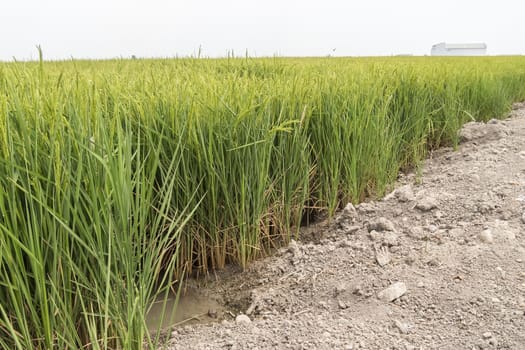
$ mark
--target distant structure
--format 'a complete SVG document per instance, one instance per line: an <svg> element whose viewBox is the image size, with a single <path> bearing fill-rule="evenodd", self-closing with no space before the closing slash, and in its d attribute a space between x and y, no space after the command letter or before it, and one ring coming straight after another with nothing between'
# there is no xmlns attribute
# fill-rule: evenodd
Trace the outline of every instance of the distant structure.
<svg viewBox="0 0 525 350"><path fill-rule="evenodd" d="M454 44L446 43L442 42L444 43L439 43L432 46L431 53L432 56L479 56L486 55L487 47L486 43L476 43Z"/></svg>

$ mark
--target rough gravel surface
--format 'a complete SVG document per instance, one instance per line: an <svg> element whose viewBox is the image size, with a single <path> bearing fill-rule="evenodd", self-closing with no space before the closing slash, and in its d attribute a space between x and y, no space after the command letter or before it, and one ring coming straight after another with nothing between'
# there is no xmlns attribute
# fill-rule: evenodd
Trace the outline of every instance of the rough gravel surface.
<svg viewBox="0 0 525 350"><path fill-rule="evenodd" d="M205 281L193 281L200 293L224 306L209 313L215 322L180 325L172 331L166 349L489 349L525 349L525 104L516 104L508 119L479 123L467 123L461 131L461 144L457 150L441 149L431 155L417 174L401 174L393 192L381 200L348 206L333 219L305 229L301 239L280 250L276 255L254 263L244 272L223 272Z"/></svg>

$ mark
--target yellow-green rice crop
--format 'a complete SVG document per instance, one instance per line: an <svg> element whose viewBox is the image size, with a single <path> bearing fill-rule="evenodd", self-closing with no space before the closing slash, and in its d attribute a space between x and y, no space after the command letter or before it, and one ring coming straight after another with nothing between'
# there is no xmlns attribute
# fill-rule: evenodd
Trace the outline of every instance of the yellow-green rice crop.
<svg viewBox="0 0 525 350"><path fill-rule="evenodd" d="M87 61L0 63L0 346L5 349L141 348L145 341L152 343L145 324L145 312L158 292L170 287L185 272L205 272L232 262L243 266L297 235L298 227L316 210L331 214L344 203L383 193L396 177L400 169L416 165L429 149L444 144L457 145L457 130L465 121L503 116L513 101L525 99L525 57L489 57L485 58L416 58L200 59Z"/></svg>

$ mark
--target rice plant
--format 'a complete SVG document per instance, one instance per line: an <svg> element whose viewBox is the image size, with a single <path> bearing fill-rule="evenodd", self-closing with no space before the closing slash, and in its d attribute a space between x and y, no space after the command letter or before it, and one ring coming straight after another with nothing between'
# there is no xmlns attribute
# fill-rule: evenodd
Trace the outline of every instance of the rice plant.
<svg viewBox="0 0 525 350"><path fill-rule="evenodd" d="M446 144L457 145L457 130L464 122L504 116L513 101L525 99L525 59L521 57L459 58L421 58L192 59L37 62L0 63L0 347L7 349L140 349L147 343L154 348L159 333L149 334L144 315L160 293L166 295L187 274L205 273L231 263L243 266L289 241L314 212L325 212L330 215L347 202L359 202L367 196L381 196L402 169L419 164L429 149Z"/></svg>

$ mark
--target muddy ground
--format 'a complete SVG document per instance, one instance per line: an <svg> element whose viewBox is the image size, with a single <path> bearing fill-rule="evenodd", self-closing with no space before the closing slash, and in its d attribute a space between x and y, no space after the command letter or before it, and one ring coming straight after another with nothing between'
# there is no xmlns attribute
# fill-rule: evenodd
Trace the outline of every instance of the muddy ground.
<svg viewBox="0 0 525 350"><path fill-rule="evenodd" d="M462 142L458 150L442 149L430 155L419 174L401 174L395 191L380 200L347 207L331 222L322 222L306 229L301 240L283 249L276 255L253 263L246 272L225 271L204 281L193 281L193 292L210 301L210 309L204 301L193 320L182 323L172 331L167 349L509 349L525 349L525 104L517 104L507 120L467 124L461 132Z"/></svg>

